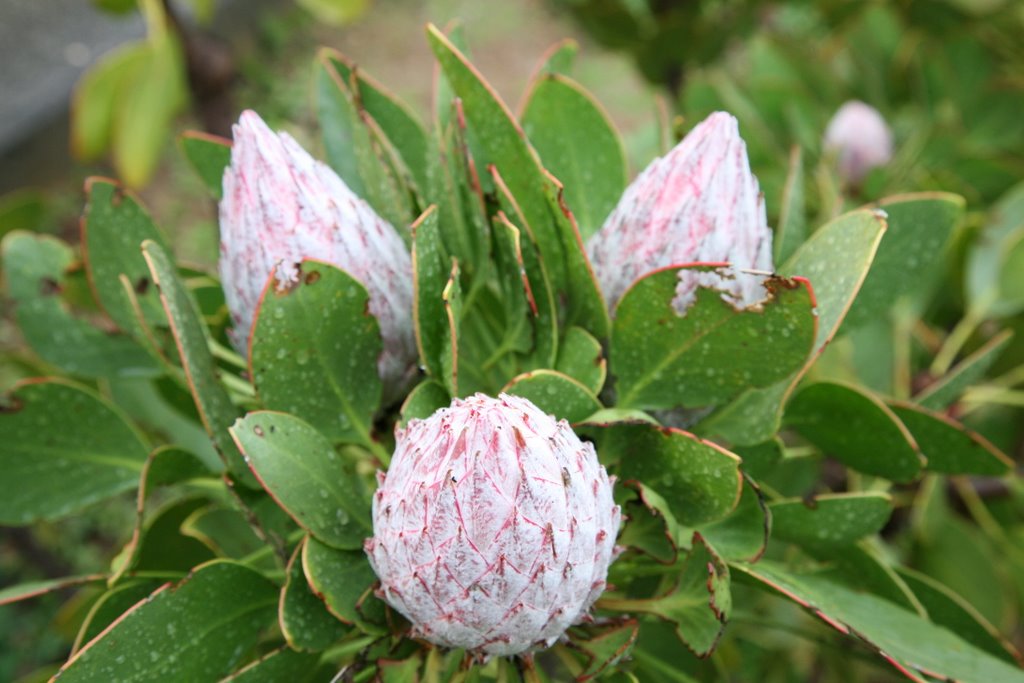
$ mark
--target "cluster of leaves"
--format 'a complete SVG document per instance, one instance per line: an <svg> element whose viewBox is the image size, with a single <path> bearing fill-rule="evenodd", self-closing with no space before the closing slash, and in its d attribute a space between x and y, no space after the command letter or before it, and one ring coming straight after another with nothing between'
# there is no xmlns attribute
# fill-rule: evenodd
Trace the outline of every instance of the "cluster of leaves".
<svg viewBox="0 0 1024 683"><path fill-rule="evenodd" d="M431 26L427 36L438 63L432 131L404 104L338 53L321 52L315 66L317 105L328 160L349 186L396 226L407 226L414 264L416 331L423 376L400 405L383 405L375 365L382 343L362 285L341 270L312 260L303 263L301 283L261 302L247 360L227 349L222 287L210 273L174 263L161 233L134 197L107 179L90 180L79 259L69 244L17 230L2 241L3 270L20 329L37 357L28 362L39 377L15 386L1 411L0 523L21 525L59 517L129 490L137 490L137 520L123 549L102 572L3 589L0 603L80 586L81 626L60 680L331 680L435 681L546 680L707 681L723 673L769 682L831 666L876 680L891 666L913 680L1023 681L1017 649L1001 634L1021 605L1024 559L1009 541L1023 533L1020 485L1000 450L946 410L985 376L1010 338L1002 332L916 393L878 389L860 375L880 372L874 355L844 366L849 355L888 349L895 372L909 373L926 361L912 340L942 336L921 317L962 219L963 199L940 193L895 196L808 229L800 164L791 167L776 236L778 274L767 280L768 300L757 310L735 310L714 290L702 290L684 317L672 308L676 279L680 265L640 278L609 317L581 246L618 200L628 178L621 142L599 105L570 76L574 48L560 44L547 55L515 116L468 61L458 30L447 36ZM616 495L625 511L618 558L591 622L570 629L566 641L532 659L477 664L405 637L407 624L373 595L375 577L361 549L369 534L373 472L389 462L393 427L476 391L522 395L596 442L601 460L620 480ZM187 134L181 147L217 198L229 142ZM953 569L950 554L1007 572L978 585ZM985 284L1002 305L1019 293L1005 277ZM983 499L982 483L1007 492L996 506ZM1003 565L984 564L993 546L1006 553ZM850 639L831 636L794 605ZM893 337L870 336L882 322ZM944 346L953 362L960 345Z"/></svg>
<svg viewBox="0 0 1024 683"><path fill-rule="evenodd" d="M603 44L630 52L644 76L667 89L677 112L695 121L720 108L736 114L747 134L752 163L769 196L777 196L785 179L779 161L793 144L817 159L825 123L845 100L860 99L878 108L891 122L901 143L893 163L869 177L862 194L870 199L910 188L955 191L974 203L990 204L1024 176L1024 126L1016 114L1024 103L1024 85L1019 78L1024 62L1019 36L1024 29L1024 17L1015 1L918 0L896 3L859 3L840 0L812 3L728 1L676 3L647 0L552 0L556 6L565 6L587 31ZM841 200L827 175L818 174L821 209L826 214Z"/></svg>

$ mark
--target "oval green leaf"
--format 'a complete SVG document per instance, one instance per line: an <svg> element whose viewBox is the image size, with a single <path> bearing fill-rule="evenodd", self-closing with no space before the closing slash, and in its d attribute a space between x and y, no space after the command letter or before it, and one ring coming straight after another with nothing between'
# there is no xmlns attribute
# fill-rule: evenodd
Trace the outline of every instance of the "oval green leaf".
<svg viewBox="0 0 1024 683"><path fill-rule="evenodd" d="M602 408L600 402L589 389L572 378L553 370L534 370L515 377L503 388L502 392L522 397L531 401L542 410L558 419L565 419L572 423L582 421Z"/></svg>
<svg viewBox="0 0 1024 683"><path fill-rule="evenodd" d="M789 542L814 546L831 546L851 544L862 538L876 533L881 530L891 515L892 505L890 496L880 493L847 493L843 494L823 494L807 500L790 500L774 502L769 505L772 516L772 536Z"/></svg>
<svg viewBox="0 0 1024 683"><path fill-rule="evenodd" d="M370 446L372 421L381 401L381 386L377 362L383 348L377 321L368 311L368 294L362 284L339 268L307 259L302 263L298 283L283 291L276 291L276 278L271 276L262 296L253 329L250 350L250 371L259 397L266 408L291 413L303 419L331 439Z"/></svg>
<svg viewBox="0 0 1024 683"><path fill-rule="evenodd" d="M230 431L262 485L293 518L298 524L329 545L343 549L361 549L364 539L373 532L369 516L370 504L369 495L351 467L347 466L328 440L311 426L298 418L284 413L262 411L251 413L237 421Z"/></svg>

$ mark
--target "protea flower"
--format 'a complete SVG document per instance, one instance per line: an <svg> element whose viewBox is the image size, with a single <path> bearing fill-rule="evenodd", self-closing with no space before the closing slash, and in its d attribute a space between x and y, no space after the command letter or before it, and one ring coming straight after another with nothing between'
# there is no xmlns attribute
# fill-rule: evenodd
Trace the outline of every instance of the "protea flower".
<svg viewBox="0 0 1024 683"><path fill-rule="evenodd" d="M394 457L386 475L378 474L380 486L373 499L374 536L364 546L381 583L380 595L413 623L414 634L440 646L464 648L479 657L515 654L554 643L567 627L585 618L592 603L603 592L620 520L620 510L612 498L613 482L598 461L592 444L581 442L565 421L558 422L526 399L504 395L494 398L480 394L456 401L424 420L414 420L398 433Z"/></svg>
<svg viewBox="0 0 1024 683"><path fill-rule="evenodd" d="M767 224L764 200L749 164L746 147L739 134L737 120L725 112L715 112L695 127L671 152L651 163L629 186L599 232L589 240L588 251L609 308L613 309L626 290L639 278L662 267L699 262L728 262L733 268L727 277L715 272L681 274L675 307L681 314L694 302L697 285L717 288L734 306L747 307L764 300L763 275L744 273L741 268L772 272L772 234Z"/></svg>
<svg viewBox="0 0 1024 683"><path fill-rule="evenodd" d="M311 157L288 133L274 134L254 111L244 111L235 127L230 166L223 177L224 196L220 204L221 255L219 269L234 327L230 336L237 349L245 355L259 299L272 271L281 290L298 281L298 264L306 257L330 263L360 281L369 293L369 311L378 321L384 345L377 367L385 385L385 395L393 395L411 371L416 355L412 316L412 277L410 256L399 234L364 201L355 195L332 169Z"/></svg>
<svg viewBox="0 0 1024 683"><path fill-rule="evenodd" d="M838 172L844 182L851 185L858 185L871 169L885 165L891 160L893 152L893 143L891 131L881 114L874 108L860 101L855 100L844 103L835 114L827 126L824 137L824 148L837 156Z"/></svg>

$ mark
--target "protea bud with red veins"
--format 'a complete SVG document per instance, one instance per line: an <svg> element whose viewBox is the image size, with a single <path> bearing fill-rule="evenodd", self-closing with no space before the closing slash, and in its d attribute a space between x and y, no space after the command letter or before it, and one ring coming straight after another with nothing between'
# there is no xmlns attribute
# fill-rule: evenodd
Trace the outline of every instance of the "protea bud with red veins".
<svg viewBox="0 0 1024 683"><path fill-rule="evenodd" d="M612 498L613 481L599 463L592 444L581 442L565 421L557 421L526 399L504 395L494 398L479 394L453 403L424 420L413 420L398 433L394 458L373 499L373 537L364 546L381 583L379 595L412 622L413 634L440 646L466 649L476 656L511 655L552 644L571 625L587 617L590 606L604 590L608 568L614 556L621 511Z"/></svg>
<svg viewBox="0 0 1024 683"><path fill-rule="evenodd" d="M733 267L726 272L681 272L675 307L681 314L694 302L697 286L716 287L733 306L749 307L765 299L764 275L748 273L744 270L772 272L772 234L767 224L764 199L750 167L745 144L739 134L737 119L725 112L716 112L695 127L671 152L651 163L629 186L599 232L588 242L588 251L609 308L613 309L626 290L638 279L662 267L692 263L729 263Z"/></svg>
<svg viewBox="0 0 1024 683"><path fill-rule="evenodd" d="M384 345L377 367L388 395L399 389L414 366L416 351L411 310L413 298L411 261L407 248L394 228L353 192L333 170L313 158L287 133L274 134L255 112L245 111L235 127L230 166L225 172L220 210L220 273L233 323L232 342L244 355L261 294L273 270L279 291L297 282L301 260L309 257L341 268L364 285L369 293L369 310L377 320Z"/></svg>
<svg viewBox="0 0 1024 683"><path fill-rule="evenodd" d="M874 108L860 101L850 101L843 104L828 124L824 137L824 147L826 151L836 155L837 167L841 179L848 185L858 185L871 169L886 165L891 160L893 152L893 143L891 131L881 114Z"/></svg>

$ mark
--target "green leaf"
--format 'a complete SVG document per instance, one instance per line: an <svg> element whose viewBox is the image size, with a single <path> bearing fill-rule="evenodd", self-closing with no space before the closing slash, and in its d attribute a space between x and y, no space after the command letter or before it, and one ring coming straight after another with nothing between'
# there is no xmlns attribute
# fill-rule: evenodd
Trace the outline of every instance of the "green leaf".
<svg viewBox="0 0 1024 683"><path fill-rule="evenodd" d="M811 349L815 332L814 298L805 280L769 279L766 284L770 297L759 310L735 310L716 290L699 288L697 298L682 317L673 307L680 267L670 267L646 276L633 285L618 304L611 342L611 370L617 378L618 406L648 409L715 405L735 397L747 388L768 386L791 375L803 366Z"/></svg>
<svg viewBox="0 0 1024 683"><path fill-rule="evenodd" d="M582 629L570 631L568 635L573 645L582 652L588 661L582 672L578 675L577 680L588 680L601 674L628 656L639 634L639 625L636 619L627 619L622 622L587 628L584 633Z"/></svg>
<svg viewBox="0 0 1024 683"><path fill-rule="evenodd" d="M1014 462L981 435L968 429L963 425L945 415L908 403L890 402L889 406L913 436L926 460L926 469L933 471L955 475L967 474L985 476L1001 476L1011 472Z"/></svg>
<svg viewBox="0 0 1024 683"><path fill-rule="evenodd" d="M202 496L194 496L181 499L173 499L158 508L149 515L145 525L134 534L132 539L111 563L114 573L111 580L116 581L126 576L128 571L153 570L160 572L187 572L197 565L215 558L214 553L200 541L182 533L182 526L192 514L209 506L209 499Z"/></svg>
<svg viewBox="0 0 1024 683"><path fill-rule="evenodd" d="M542 410L558 419L564 419L572 423L583 421L602 407L595 395L585 386L568 376L553 370L534 370L522 374L512 379L501 391L528 399Z"/></svg>
<svg viewBox="0 0 1024 683"><path fill-rule="evenodd" d="M421 215L413 225L412 267L414 284L414 307L413 312L417 344L422 365L431 376L445 382L441 361L444 340L448 333L448 326L442 295L446 284L449 267L441 240L438 222L439 213L435 207L431 207Z"/></svg>
<svg viewBox="0 0 1024 683"><path fill-rule="evenodd" d="M404 227L408 224L412 211L409 195L404 191L401 181L382 157L384 143L374 139L374 131L368 121L361 116L359 106L348 82L338 72L329 54L323 52L318 56L315 78L317 117L321 127L329 163L355 194L366 200L377 213L397 228L400 234L405 234Z"/></svg>
<svg viewBox="0 0 1024 683"><path fill-rule="evenodd" d="M1020 309L1017 301L1007 301L1001 297L1000 277L1004 271L1003 266L1010 251L1020 240L1024 223L1024 181L1009 189L990 209L987 222L967 257L965 279L965 287L968 300L968 308L985 310L994 315L1011 315ZM1018 292L1011 292L1011 298L1016 300Z"/></svg>
<svg viewBox="0 0 1024 683"><path fill-rule="evenodd" d="M301 557L304 541L296 547L287 567L285 584L282 589L279 607L279 621L282 632L289 646L297 650L318 651L324 650L344 635L347 628L327 611L324 601L312 592L304 574Z"/></svg>
<svg viewBox="0 0 1024 683"><path fill-rule="evenodd" d="M945 375L916 395L913 400L926 409L935 410L942 410L953 404L968 387L982 379L989 368L993 365L1014 335L1012 330L1005 329L990 339L985 344L959 363Z"/></svg>
<svg viewBox="0 0 1024 683"><path fill-rule="evenodd" d="M932 279L929 275L941 272L941 262L953 232L963 215L965 202L960 196L944 193L921 193L889 197L877 205L886 213L888 226L868 275L848 316L851 324L857 324L882 314L900 297L918 290Z"/></svg>
<svg viewBox="0 0 1024 683"><path fill-rule="evenodd" d="M428 133L416 114L409 106L384 86L359 69L357 64L339 52L325 48L321 52L322 58L327 58L345 83L353 83L358 96L358 105L378 124L390 143L395 147L411 173L416 184L421 191L426 191L429 186L428 173L429 157L432 152Z"/></svg>
<svg viewBox="0 0 1024 683"><path fill-rule="evenodd" d="M71 106L71 150L80 161L87 162L96 160L108 149L114 130L116 109L125 81L148 60L149 45L144 41L137 41L122 46L106 54L83 74L76 85Z"/></svg>
<svg viewBox="0 0 1024 683"><path fill-rule="evenodd" d="M786 409L785 424L798 432L825 453L833 456L849 467L858 471L884 477L896 482L908 482L914 480L920 472L922 464L920 451L911 434L892 410L873 395L861 389L834 383L822 382L807 386L795 396Z"/></svg>
<svg viewBox="0 0 1024 683"><path fill-rule="evenodd" d="M285 646L272 651L225 678L219 683L269 683L283 681L291 683L313 683L324 680L327 672L320 670L320 657L315 654L294 651Z"/></svg>
<svg viewBox="0 0 1024 683"><path fill-rule="evenodd" d="M127 572L135 567L142 552L144 529L144 518L146 503L154 488L210 475L210 471L207 466L190 453L172 446L161 446L149 453L138 480L139 486L136 497L136 518L131 538L114 560L114 570L110 579L111 584L118 582Z"/></svg>
<svg viewBox="0 0 1024 683"><path fill-rule="evenodd" d="M553 349L557 341L554 337L557 333L553 316L549 316L550 325L543 326L550 331L550 338L544 334L538 306L525 265L520 229L511 222L502 210L494 216L492 233L494 245L494 261L501 290L504 318L504 331L498 347L490 355L485 365L495 365L512 354L530 352L534 346L534 329L536 326L538 346L548 342ZM545 350L538 349L538 355L550 355ZM525 248L533 249L532 243L528 241Z"/></svg>
<svg viewBox="0 0 1024 683"><path fill-rule="evenodd" d="M1021 655L1015 646L962 597L943 584L924 574L908 568L900 567L897 572L914 593L926 610L930 621L937 625L947 628L974 646L1010 663L1020 665Z"/></svg>
<svg viewBox="0 0 1024 683"><path fill-rule="evenodd" d="M369 6L371 0L297 0L298 4L307 10L319 20L325 23L341 26L353 22L365 13Z"/></svg>
<svg viewBox="0 0 1024 683"><path fill-rule="evenodd" d="M538 77L548 74L559 74L565 76L570 76L579 47L578 41L570 38L565 38L551 46L542 57L536 71Z"/></svg>
<svg viewBox="0 0 1024 683"><path fill-rule="evenodd" d="M363 550L339 550L319 542L314 538L308 538L303 548L302 561L305 574L314 592L324 600L329 611L337 618L347 624L355 624L363 631L373 634L383 633L384 604L373 595L373 587L377 579Z"/></svg>
<svg viewBox="0 0 1024 683"><path fill-rule="evenodd" d="M888 494L863 493L821 494L808 499L776 501L769 505L772 516L772 536L788 542L818 546L832 546L850 544L862 538L879 532L888 520L892 512L892 501Z"/></svg>
<svg viewBox="0 0 1024 683"><path fill-rule="evenodd" d="M739 470L740 458L710 442L704 441L684 431L643 424L618 423L601 429L600 455L605 462L617 460L619 477L624 480L637 480L654 490L667 501L673 514L681 524L692 527L722 518L735 508L741 494L742 480Z"/></svg>
<svg viewBox="0 0 1024 683"><path fill-rule="evenodd" d="M241 565L225 561L215 561L201 566L176 586L166 586L128 612L111 627L76 653L61 669L57 676L63 682L114 680L129 682L180 680L215 680L229 672L249 649L256 645L261 634L272 621L277 601L277 592L273 584L258 573Z"/></svg>
<svg viewBox="0 0 1024 683"><path fill-rule="evenodd" d="M558 347L558 358L555 366L556 370L576 380L585 386L595 395L599 394L605 383L607 371L607 365L600 342L581 327L572 326L567 329L561 342Z"/></svg>
<svg viewBox="0 0 1024 683"><path fill-rule="evenodd" d="M6 605L40 596L49 593L104 580L107 576L103 574L90 574L92 575L73 576L54 579L32 581L4 587L0 591L0 606Z"/></svg>
<svg viewBox="0 0 1024 683"><path fill-rule="evenodd" d="M535 81L528 95L521 119L525 134L539 154L544 166L564 183L567 203L578 220L581 234L584 240L596 232L617 203L628 181L625 153L621 140L607 114L591 95L576 82L564 76L548 73Z"/></svg>
<svg viewBox="0 0 1024 683"><path fill-rule="evenodd" d="M521 269L518 273L523 286L533 328L532 340L534 344L530 360L535 366L548 367L554 363L559 341L559 314L547 267L533 232L526 220L516 200L511 194L497 169L493 165L490 169L493 178L499 204L502 208L495 217L492 230L496 248L496 261L507 272L518 264ZM517 315L514 309L507 312L509 317Z"/></svg>
<svg viewBox="0 0 1024 683"><path fill-rule="evenodd" d="M155 169L170 133L172 120L188 101L188 88L185 71L185 59L175 34L163 31L158 37L147 39L144 57L125 75L116 95L111 147L115 169L128 187L137 188L147 183Z"/></svg>
<svg viewBox="0 0 1024 683"><path fill-rule="evenodd" d="M369 313L368 293L361 283L337 267L311 260L303 260L298 283L282 292L276 289L273 275L268 281L258 307L250 346L250 372L259 397L267 409L284 411L300 417L331 439L370 446L373 417L380 404L382 391L377 362L383 348L377 320Z"/></svg>
<svg viewBox="0 0 1024 683"><path fill-rule="evenodd" d="M567 272L566 295L568 299L565 314L565 325L578 325L602 340L609 335L611 324L608 310L585 251L584 244L575 217L565 200L563 183L542 168L545 179L544 188L558 233L562 241Z"/></svg>
<svg viewBox="0 0 1024 683"><path fill-rule="evenodd" d="M618 543L626 547L635 549L649 556L657 562L670 565L675 563L678 557L678 547L679 527L666 500L651 489L638 482L630 482L626 485L636 489L638 494L636 498L628 500L623 506L623 515L627 522L619 536Z"/></svg>
<svg viewBox="0 0 1024 683"><path fill-rule="evenodd" d="M372 532L369 516L369 494L360 484L353 467L344 462L327 439L308 424L290 414L261 411L251 413L237 421L230 431L262 485L298 524L329 545L343 549L358 549Z"/></svg>
<svg viewBox="0 0 1024 683"><path fill-rule="evenodd" d="M753 480L745 476L743 488L740 499L734 510L720 520L701 526L699 530L702 535L724 559L756 562L766 550L772 528L772 513L767 505L759 488Z"/></svg>
<svg viewBox="0 0 1024 683"><path fill-rule="evenodd" d="M60 295L67 282L68 271L72 269L74 258L71 250L66 244L54 237L15 231L5 236L2 243L3 266L8 294L15 304L14 311L18 326L29 346L45 361L70 374L90 378L124 376L152 376L159 373L156 363L146 351L127 335L104 333L85 321L73 317Z"/></svg>
<svg viewBox="0 0 1024 683"><path fill-rule="evenodd" d="M135 308L137 302L146 322L151 325L166 324L166 318L161 306L156 288L151 286L151 277L140 247L144 241L151 241L167 249L165 240L135 196L124 190L115 182L103 178L91 177L85 184L88 199L82 224L82 240L90 282L100 304L120 328L139 338L143 335ZM120 279L122 275L126 276L134 291L135 301L129 300Z"/></svg>
<svg viewBox="0 0 1024 683"><path fill-rule="evenodd" d="M415 387L406 398L400 410L401 416L400 424L404 427L411 419L424 419L430 416L438 410L448 407L451 403L451 397L443 385L432 379L426 379Z"/></svg>
<svg viewBox="0 0 1024 683"><path fill-rule="evenodd" d="M4 474L0 479L0 524L23 525L37 520L57 518L135 487L149 451L143 438L116 407L91 390L62 380L35 380L15 387L0 410L0 443L5 443L0 460Z"/></svg>
<svg viewBox="0 0 1024 683"><path fill-rule="evenodd" d="M526 222L530 226L537 241L543 259L550 269L552 284L556 290L566 291L568 280L564 247L550 214L545 196L541 167L522 130L507 106L456 46L433 25L428 25L427 31L429 43L452 90L460 98L472 131L491 162L495 164L511 193L519 202Z"/></svg>
<svg viewBox="0 0 1024 683"><path fill-rule="evenodd" d="M450 394L454 397L459 396L459 351L460 325L462 318L462 292L460 282L460 270L458 261L453 258L448 279L441 296L445 318L447 322L447 335L442 336L440 364L444 383Z"/></svg>
<svg viewBox="0 0 1024 683"><path fill-rule="evenodd" d="M236 508L215 503L203 508L198 509L182 522L180 529L181 534L199 541L218 557L240 560L247 559L254 553L261 552L268 543L258 536L249 522L245 513ZM249 563L254 568L276 568L273 561L260 563L256 562Z"/></svg>
<svg viewBox="0 0 1024 683"><path fill-rule="evenodd" d="M202 324L197 305L180 279L167 253L156 243L148 241L143 244L142 249L154 282L160 290L160 295L177 347L183 369L201 419L219 454L234 477L252 488L256 488L256 481L227 431L240 412L232 403L228 393L219 381L219 371L209 349L209 333Z"/></svg>
<svg viewBox="0 0 1024 683"><path fill-rule="evenodd" d="M221 199L223 192L222 182L225 170L231 163L231 141L221 137L198 131L187 131L179 137L179 143L184 154L189 163L215 199Z"/></svg>
<svg viewBox="0 0 1024 683"><path fill-rule="evenodd" d="M971 646L952 632L876 596L853 590L821 577L793 573L772 562L762 561L755 566L732 564L734 570L753 579L803 606L834 628L865 642L899 670L912 679L923 681L922 673L932 678L955 680L961 683L987 683L994 681L1009 683L1024 681L1024 671Z"/></svg>
<svg viewBox="0 0 1024 683"><path fill-rule="evenodd" d="M380 659L377 662L380 683L419 683L419 670L422 663L420 655L414 655L403 660Z"/></svg>
<svg viewBox="0 0 1024 683"><path fill-rule="evenodd" d="M119 617L138 603L146 598L165 582L158 579L142 579L125 582L109 590L99 597L88 611L76 636L71 652L75 653L101 633Z"/></svg>
<svg viewBox="0 0 1024 683"><path fill-rule="evenodd" d="M34 188L23 188L0 195L0 238L10 232L17 230L36 232L43 230L48 215L47 206L47 199L45 193Z"/></svg>
<svg viewBox="0 0 1024 683"><path fill-rule="evenodd" d="M803 153L799 146L793 146L790 151L788 172L782 198L778 226L775 231L774 242L775 251L774 256L774 263L785 263L796 250L807 238L807 230L805 210Z"/></svg>
<svg viewBox="0 0 1024 683"><path fill-rule="evenodd" d="M768 440L778 431L786 401L803 375L835 334L862 285L886 228L885 220L877 213L862 209L838 217L816 231L779 270L786 277L804 276L814 285L818 323L813 353L801 370L772 386L748 391L738 399L713 415L704 425L705 430L725 437L735 444L752 445Z"/></svg>
<svg viewBox="0 0 1024 683"><path fill-rule="evenodd" d="M598 608L653 614L674 625L679 638L696 656L705 657L714 650L727 622L732 606L729 569L725 563L698 533L694 533L691 550L675 586L670 592L663 596L651 599L620 599L611 594L598 600Z"/></svg>

